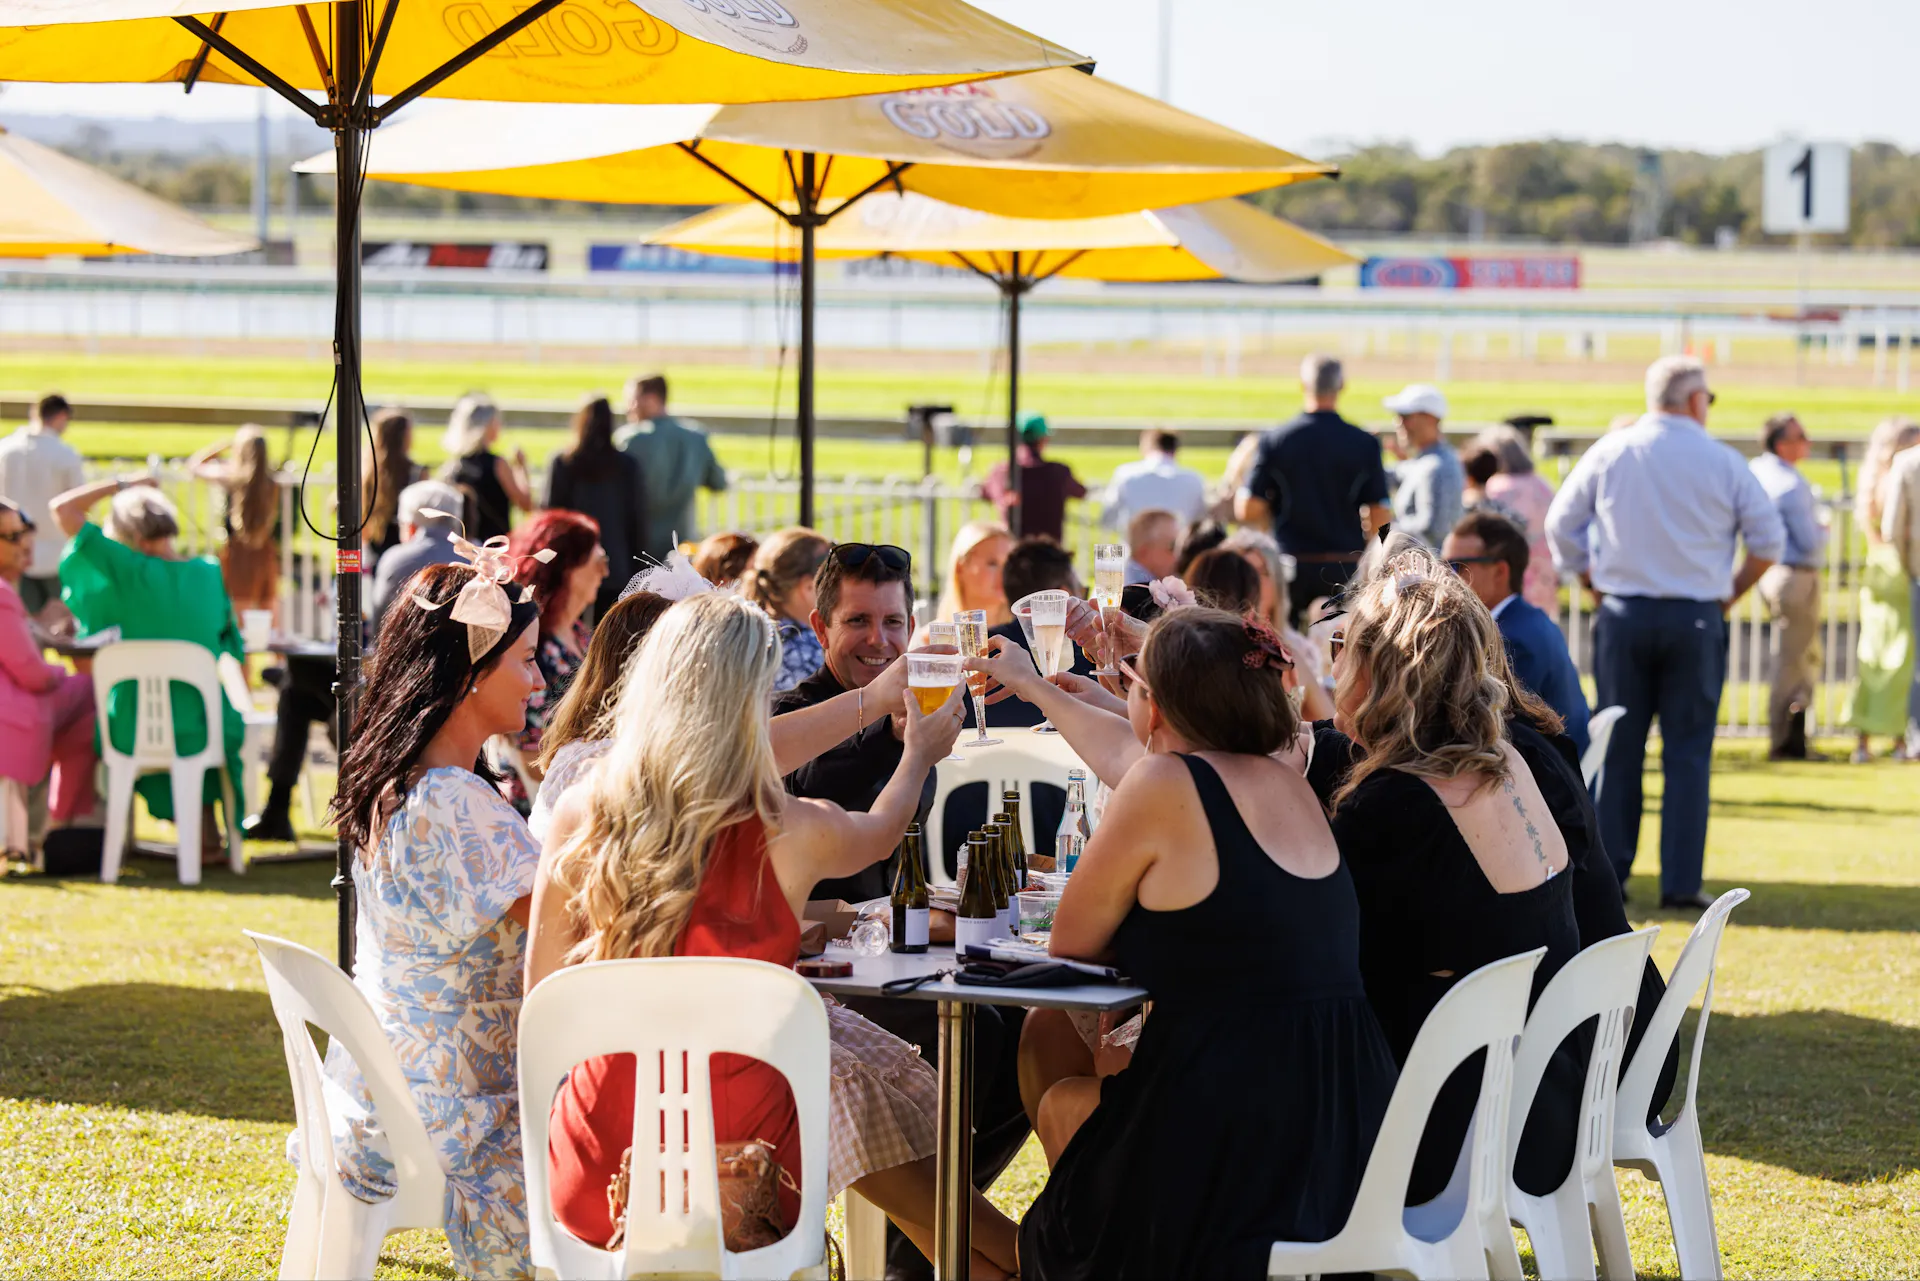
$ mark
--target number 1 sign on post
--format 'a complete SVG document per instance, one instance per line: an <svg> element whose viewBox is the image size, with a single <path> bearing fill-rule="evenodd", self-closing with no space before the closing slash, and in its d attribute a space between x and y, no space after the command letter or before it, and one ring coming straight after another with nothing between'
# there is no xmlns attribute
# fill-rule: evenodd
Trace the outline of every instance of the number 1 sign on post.
<svg viewBox="0 0 1920 1281"><path fill-rule="evenodd" d="M1790 140L1773 144L1765 151L1763 174L1763 230L1770 234L1845 233L1849 228L1850 202L1850 147L1846 143Z"/></svg>

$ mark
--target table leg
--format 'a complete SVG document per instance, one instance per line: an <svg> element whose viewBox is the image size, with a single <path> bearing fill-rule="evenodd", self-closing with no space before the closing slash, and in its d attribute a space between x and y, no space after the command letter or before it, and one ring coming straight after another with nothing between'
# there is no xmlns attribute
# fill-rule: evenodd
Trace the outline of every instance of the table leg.
<svg viewBox="0 0 1920 1281"><path fill-rule="evenodd" d="M971 1074L973 1007L970 1003L942 1001L938 1004L940 1100L936 1166L935 1267L939 1281L961 1281L970 1274L971 1250L970 1231L972 1140L972 1087Z"/></svg>

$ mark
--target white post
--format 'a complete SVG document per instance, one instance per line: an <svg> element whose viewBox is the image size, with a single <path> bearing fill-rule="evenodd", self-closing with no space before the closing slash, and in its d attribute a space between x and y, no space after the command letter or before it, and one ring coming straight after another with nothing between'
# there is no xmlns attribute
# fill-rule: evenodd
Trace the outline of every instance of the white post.
<svg viewBox="0 0 1920 1281"><path fill-rule="evenodd" d="M1898 338L1898 355L1896 367L1896 390L1904 395L1909 389L1910 354L1912 345L1911 333L1907 323L1903 323L1901 333Z"/></svg>

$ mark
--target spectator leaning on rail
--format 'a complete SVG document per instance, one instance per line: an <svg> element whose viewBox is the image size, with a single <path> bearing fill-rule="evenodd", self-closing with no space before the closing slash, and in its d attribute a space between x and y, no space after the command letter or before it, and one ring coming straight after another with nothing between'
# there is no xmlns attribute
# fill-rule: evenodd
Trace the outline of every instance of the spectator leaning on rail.
<svg viewBox="0 0 1920 1281"><path fill-rule="evenodd" d="M1436 550L1462 514L1466 478L1459 455L1445 440L1442 425L1449 409L1445 396L1436 386L1414 383L1382 403L1399 418L1395 449L1401 460L1394 469L1395 490L1392 503L1396 528L1420 539Z"/></svg>
<svg viewBox="0 0 1920 1281"><path fill-rule="evenodd" d="M1559 571L1579 575L1602 597L1595 618L1595 661L1599 704L1626 709L1611 738L1598 808L1604 842L1624 886L1638 847L1646 737L1655 714L1662 724L1664 789L1660 838L1662 906L1705 908L1701 884L1709 806L1711 756L1728 653L1727 611L1781 556L1786 539L1778 513L1737 452L1704 430L1714 398L1699 360L1666 356L1649 367L1646 379L1648 413L1632 426L1609 432L1580 459L1548 510L1547 531ZM1736 544L1746 543L1746 560L1735 570Z"/></svg>
<svg viewBox="0 0 1920 1281"><path fill-rule="evenodd" d="M0 495L14 502L37 532L33 555L19 586L27 614L35 617L49 602L60 599L61 589L58 567L68 539L50 516L52 498L85 483L81 456L62 437L71 419L71 408L64 397L50 393L38 401L26 425L0 441Z"/></svg>
<svg viewBox="0 0 1920 1281"><path fill-rule="evenodd" d="M1152 509L1171 511L1184 527L1200 519L1207 510L1207 484L1199 472L1178 463L1179 436L1170 431L1155 429L1143 433L1140 444L1142 459L1117 466L1103 497L1102 523L1109 528L1124 529L1138 513Z"/></svg>
<svg viewBox="0 0 1920 1281"><path fill-rule="evenodd" d="M1806 713L1813 696L1813 678L1821 663L1818 643L1821 591L1819 572L1829 531L1818 521L1811 486L1797 468L1812 448L1804 427L1792 412L1784 412L1766 419L1762 436L1764 452L1750 463L1750 469L1769 495L1782 522L1785 536L1783 557L1762 576L1756 588L1781 636L1769 701L1770 759L1820 759L1807 745Z"/></svg>

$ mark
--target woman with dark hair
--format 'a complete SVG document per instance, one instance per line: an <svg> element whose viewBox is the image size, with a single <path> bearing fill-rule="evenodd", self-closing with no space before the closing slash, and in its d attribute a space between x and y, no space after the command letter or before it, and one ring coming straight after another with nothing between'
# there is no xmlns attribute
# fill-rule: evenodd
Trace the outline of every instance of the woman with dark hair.
<svg viewBox="0 0 1920 1281"><path fill-rule="evenodd" d="M1226 526L1208 517L1191 523L1183 535L1177 550L1174 575L1189 583L1188 570L1197 558L1222 544L1228 536Z"/></svg>
<svg viewBox="0 0 1920 1281"><path fill-rule="evenodd" d="M725 588L745 585L740 582L748 573L760 544L750 535L739 532L724 532L711 535L698 545L690 559L693 567L701 576L717 587Z"/></svg>
<svg viewBox="0 0 1920 1281"><path fill-rule="evenodd" d="M276 611L279 564L279 490L264 433L254 424L245 424L230 441L219 441L191 455L185 466L195 478L217 486L225 500L222 521L225 539L220 552L223 580L236 611L267 610ZM230 452L230 458L215 461Z"/></svg>
<svg viewBox="0 0 1920 1281"><path fill-rule="evenodd" d="M1129 1065L1110 1077L1073 1076L1053 1084L1040 1101L1036 1128L1054 1169L1021 1226L1019 1262L1027 1278L1263 1277L1274 1240L1325 1240L1344 1224L1395 1081L1393 1058L1367 1001L1360 970L1359 908L1353 885L1317 800L1299 772L1273 756L1296 737L1297 721L1281 683L1288 664L1276 636L1261 623L1222 611L1184 606L1156 620L1136 660L1119 663L1128 680L1126 715L1144 754L1121 779L1060 903L1050 943L1055 955L1116 961L1155 996ZM1233 975L1232 1000L1221 1000L1220 975ZM1205 1151L1204 1171L1189 1158Z"/></svg>
<svg viewBox="0 0 1920 1281"><path fill-rule="evenodd" d="M596 521L610 571L592 603L594 618L603 616L619 598L621 588L639 567L638 557L644 546L645 491L639 462L613 445L614 414L605 396L585 401L574 417L571 447L554 455L550 462L545 507L580 512Z"/></svg>
<svg viewBox="0 0 1920 1281"><path fill-rule="evenodd" d="M367 551L369 571L379 556L400 542L399 498L404 488L427 477L427 470L409 457L413 441L413 419L404 409L389 407L379 410L372 418L373 459L362 488L364 526L361 534Z"/></svg>
<svg viewBox="0 0 1920 1281"><path fill-rule="evenodd" d="M540 851L518 814L502 799L480 754L489 737L519 732L529 697L543 686L535 655L538 610L515 587L500 585L502 553L482 550L480 567L442 564L421 570L383 624L330 811L341 840L356 851L352 875L358 909L355 984L368 999L397 1056L448 1181L446 1233L460 1276L525 1276L531 1271L514 1062L530 896ZM394 1179L364 1080L339 1042L329 1047L324 1071L346 1105L334 1113L336 1161L348 1191L369 1202L393 1195ZM456 599L499 610L508 620L494 630L456 619Z"/></svg>
<svg viewBox="0 0 1920 1281"><path fill-rule="evenodd" d="M608 558L599 541L599 527L592 518L573 511L545 510L523 524L508 540L505 554L516 567L515 581L528 588L539 615L537 658L545 684L529 703L524 730L515 739L520 758L507 782L509 799L524 813L531 807L530 779L536 784L541 776L532 764L540 756L543 733L553 708L559 703L589 647L592 631L583 617L608 575ZM553 554L545 559L536 555L544 550Z"/></svg>
<svg viewBox="0 0 1920 1281"><path fill-rule="evenodd" d="M1260 576L1246 558L1236 552L1217 547L1197 555L1181 577L1202 604L1239 615L1247 615L1256 611L1261 595Z"/></svg>

